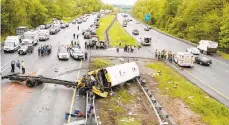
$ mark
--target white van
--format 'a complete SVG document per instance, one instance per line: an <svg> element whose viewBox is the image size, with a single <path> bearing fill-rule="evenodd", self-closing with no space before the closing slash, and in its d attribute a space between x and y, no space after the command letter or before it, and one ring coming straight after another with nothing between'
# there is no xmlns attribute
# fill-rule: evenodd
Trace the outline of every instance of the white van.
<svg viewBox="0 0 229 125"><path fill-rule="evenodd" d="M182 66L187 67L193 67L194 65L195 60L195 56L192 54L188 52L177 52L176 54L175 52L174 58L174 62L178 64L178 65L184 67Z"/></svg>
<svg viewBox="0 0 229 125"><path fill-rule="evenodd" d="M7 36L6 40L4 42L4 47L3 48L4 52L13 52L17 51L20 47L20 36Z"/></svg>
<svg viewBox="0 0 229 125"><path fill-rule="evenodd" d="M22 43L26 44L27 43L35 45L38 44L39 38L39 36L38 31L28 31L26 32L25 32L23 36Z"/></svg>
<svg viewBox="0 0 229 125"><path fill-rule="evenodd" d="M202 40L198 43L200 44L196 47L200 50L200 52L208 54L212 54L217 52L218 44L219 43L207 40Z"/></svg>
<svg viewBox="0 0 229 125"><path fill-rule="evenodd" d="M41 30L37 33L39 33L39 39L40 41L44 40L48 40L50 37L50 31L48 30L42 29L44 30Z"/></svg>

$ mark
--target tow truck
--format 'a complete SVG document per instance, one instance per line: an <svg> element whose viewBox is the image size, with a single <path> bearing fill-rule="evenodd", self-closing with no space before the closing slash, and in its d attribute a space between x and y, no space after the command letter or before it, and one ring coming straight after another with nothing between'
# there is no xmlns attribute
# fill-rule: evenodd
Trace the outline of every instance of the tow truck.
<svg viewBox="0 0 229 125"><path fill-rule="evenodd" d="M63 86L74 88L78 90L80 95L86 95L87 91L91 91L95 94L101 97L106 97L108 96L108 92L110 91L112 87L119 85L135 78L139 76L140 75L138 67L136 63L134 62L128 62L130 63L126 63L109 67L103 68L99 68L96 70L90 71L89 70L87 74L83 76L83 78L76 81L58 80L60 79L48 78L40 75L38 76L31 76L15 74L5 75L7 76L2 76L2 79L7 79L22 82L26 81L25 82L26 86L29 87L33 87L43 83L50 83L60 85L65 85ZM63 73L59 75L62 75L66 73ZM82 69L77 69L80 70Z"/></svg>

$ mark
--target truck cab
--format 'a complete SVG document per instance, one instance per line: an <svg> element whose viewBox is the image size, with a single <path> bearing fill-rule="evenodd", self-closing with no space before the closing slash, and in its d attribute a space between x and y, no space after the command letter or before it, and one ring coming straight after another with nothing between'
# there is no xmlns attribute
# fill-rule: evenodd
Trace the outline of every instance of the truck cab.
<svg viewBox="0 0 229 125"><path fill-rule="evenodd" d="M198 43L200 44L196 47L200 50L201 53L209 54L213 54L217 52L218 44L219 43L207 40L202 40Z"/></svg>
<svg viewBox="0 0 229 125"><path fill-rule="evenodd" d="M40 30L39 33L39 39L40 41L47 40L50 38L50 34L49 30Z"/></svg>
<svg viewBox="0 0 229 125"><path fill-rule="evenodd" d="M27 26L19 26L21 27L17 27L16 30L16 35L21 37L19 38L21 39L22 38L24 33L30 30L29 29Z"/></svg>
<svg viewBox="0 0 229 125"><path fill-rule="evenodd" d="M13 52L17 51L20 47L20 36L8 36L4 42L4 47L3 48L4 52Z"/></svg>
<svg viewBox="0 0 229 125"><path fill-rule="evenodd" d="M143 45L147 46L151 46L151 40L152 40L151 36L142 36L144 37L140 38L140 43Z"/></svg>
<svg viewBox="0 0 229 125"><path fill-rule="evenodd" d="M38 44L39 39L39 35L37 31L28 31L26 32L25 32L23 36L22 43L25 43L25 41L29 43L30 44L34 45Z"/></svg>

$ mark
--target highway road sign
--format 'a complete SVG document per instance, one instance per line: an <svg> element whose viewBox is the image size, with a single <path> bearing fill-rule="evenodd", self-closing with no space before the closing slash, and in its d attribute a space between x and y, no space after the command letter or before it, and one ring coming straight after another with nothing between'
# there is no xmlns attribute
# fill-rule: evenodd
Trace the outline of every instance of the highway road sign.
<svg viewBox="0 0 229 125"><path fill-rule="evenodd" d="M149 14L145 14L144 19L145 21L149 22L151 18L150 19L151 15Z"/></svg>

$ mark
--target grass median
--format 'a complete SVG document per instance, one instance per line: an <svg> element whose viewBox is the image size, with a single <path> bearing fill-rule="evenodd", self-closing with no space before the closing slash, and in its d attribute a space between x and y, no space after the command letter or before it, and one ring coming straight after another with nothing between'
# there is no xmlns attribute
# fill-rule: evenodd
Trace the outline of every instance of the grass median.
<svg viewBox="0 0 229 125"><path fill-rule="evenodd" d="M162 62L157 62L146 66L153 69L157 71L161 71L161 75L155 75L154 77L159 84L158 84L159 89L161 90L163 94L168 95L172 98L178 98L182 100L189 105L190 108L195 112L201 116L204 122L210 125L228 125L229 121L229 108L228 108L208 95L202 90L198 87L194 85L189 81L188 81L182 76L171 68Z"/></svg>
<svg viewBox="0 0 229 125"><path fill-rule="evenodd" d="M99 28L96 30L97 36L98 36L100 40L105 40L104 33L105 31L108 27L115 17L115 15L108 14L110 15L106 15L100 18L99 22L100 24Z"/></svg>
<svg viewBox="0 0 229 125"><path fill-rule="evenodd" d="M134 38L128 33L126 31L117 20L112 26L109 32L108 33L110 40L110 45L114 47L120 46L119 45L119 41L123 41L122 42L121 46L124 47L125 43L127 45L139 44L138 43L135 38Z"/></svg>

